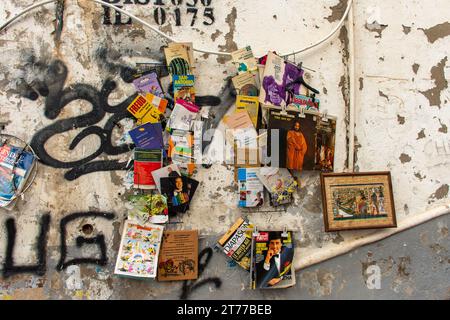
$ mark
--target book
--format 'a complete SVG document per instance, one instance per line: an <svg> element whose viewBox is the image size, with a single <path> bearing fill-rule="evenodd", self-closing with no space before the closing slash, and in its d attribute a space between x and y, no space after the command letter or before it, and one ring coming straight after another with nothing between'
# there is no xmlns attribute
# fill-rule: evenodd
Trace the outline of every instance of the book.
<svg viewBox="0 0 450 320"><path fill-rule="evenodd" d="M173 130L170 136L169 141L168 154L173 164L177 164L183 176L191 176L195 169L194 144L194 134L192 131L178 130Z"/></svg>
<svg viewBox="0 0 450 320"><path fill-rule="evenodd" d="M172 164L170 165L157 170L152 171L152 175L156 184L156 188L157 188L160 193L161 191L161 187L160 180L161 178L170 177L174 177L181 176L181 172L176 164Z"/></svg>
<svg viewBox="0 0 450 320"><path fill-rule="evenodd" d="M299 95L294 95L291 103L291 107L292 105L296 111L301 109L314 111L319 112L320 104L320 100L317 98L309 97L304 95L298 94Z"/></svg>
<svg viewBox="0 0 450 320"><path fill-rule="evenodd" d="M195 103L195 79L194 75L173 75L173 89L174 101L177 101L179 99L186 101Z"/></svg>
<svg viewBox="0 0 450 320"><path fill-rule="evenodd" d="M134 188L145 189L156 189L156 184L151 173L155 170L162 168L163 157L161 149L154 149L150 150L135 148L134 153Z"/></svg>
<svg viewBox="0 0 450 320"><path fill-rule="evenodd" d="M218 240L218 244L222 249L225 254L231 259L235 261L241 267L248 271L250 270L251 258L251 249L252 235L253 225L246 220L240 217L226 233Z"/></svg>
<svg viewBox="0 0 450 320"><path fill-rule="evenodd" d="M168 222L168 210L167 199L165 196L158 194L140 194L138 195L133 195L129 197L129 203L127 204L128 212L128 217L130 220L134 220L141 224L150 223L159 224Z"/></svg>
<svg viewBox="0 0 450 320"><path fill-rule="evenodd" d="M170 75L185 75L192 74L191 68L192 64L191 57L188 47L184 44L178 43L170 43L168 47L164 49L167 64L169 71Z"/></svg>
<svg viewBox="0 0 450 320"><path fill-rule="evenodd" d="M283 232L279 231L258 231L252 235L251 274L251 289L273 289L286 288L294 286L296 282L295 275L295 271L293 266L294 246L293 231L287 231Z"/></svg>
<svg viewBox="0 0 450 320"><path fill-rule="evenodd" d="M164 92L161 86L157 73L153 71L148 73L144 74L140 77L134 80L133 81L133 85L135 86L136 90L140 92L145 94L149 93L164 99Z"/></svg>
<svg viewBox="0 0 450 320"><path fill-rule="evenodd" d="M160 122L161 113L156 106L152 105L144 96L138 95L131 103L128 107L127 110L138 120L138 124L143 124L148 122L153 123Z"/></svg>
<svg viewBox="0 0 450 320"><path fill-rule="evenodd" d="M238 112L247 111L256 130L258 126L259 102L258 97L253 96L239 95L236 98L236 112Z"/></svg>
<svg viewBox="0 0 450 320"><path fill-rule="evenodd" d="M193 179L186 177L169 177L160 179L161 185L161 193L166 196L168 201L169 215L174 215L178 213L184 213L189 209L189 205L193 197L198 186L199 182Z"/></svg>
<svg viewBox="0 0 450 320"><path fill-rule="evenodd" d="M0 148L0 207L11 209L15 202L16 197L23 189L36 160L35 156L30 152L27 151L22 148L10 145L5 143Z"/></svg>
<svg viewBox="0 0 450 320"><path fill-rule="evenodd" d="M151 93L147 93L145 97L149 103L150 103L157 108L160 113L162 114L164 113L166 109L168 104L168 100L160 97Z"/></svg>
<svg viewBox="0 0 450 320"><path fill-rule="evenodd" d="M271 205L276 207L284 204L288 204L292 202L293 198L293 194L297 189L298 183L286 168L264 167L258 170L257 176L270 194Z"/></svg>
<svg viewBox="0 0 450 320"><path fill-rule="evenodd" d="M241 207L256 207L264 205L264 186L261 182L257 176L259 169L255 168L238 168L238 182L239 200L238 205Z"/></svg>
<svg viewBox="0 0 450 320"><path fill-rule="evenodd" d="M137 148L146 149L163 149L164 144L163 140L161 123L146 123L135 128L129 131L130 136Z"/></svg>
<svg viewBox="0 0 450 320"><path fill-rule="evenodd" d="M233 62L237 67L239 73L241 73L249 71L253 71L257 70L257 60L254 56L252 50L250 46L246 46L245 48L242 48L231 53L232 58Z"/></svg>
<svg viewBox="0 0 450 320"><path fill-rule="evenodd" d="M300 92L300 84L292 84L303 75L303 70L293 64L286 61L281 57L271 52L269 52L264 70L263 81L262 79L260 91L259 100L260 104L276 107L285 107L290 104L294 95L298 95Z"/></svg>
<svg viewBox="0 0 450 320"><path fill-rule="evenodd" d="M158 259L164 227L159 225L151 224L147 224L141 225L133 221L125 220L119 251L116 262L114 273L115 275L137 278L155 278L157 274Z"/></svg>
<svg viewBox="0 0 450 320"><path fill-rule="evenodd" d="M159 259L157 281L171 281L194 280L198 278L198 230L171 230L163 232L162 244Z"/></svg>
<svg viewBox="0 0 450 320"><path fill-rule="evenodd" d="M167 123L166 128L168 130L175 129L188 131L191 129L191 125L192 121L196 118L200 108L193 103L179 99L177 99L174 108Z"/></svg>
<svg viewBox="0 0 450 320"><path fill-rule="evenodd" d="M258 87L257 82L253 73L249 72L244 72L232 78L232 81L238 95L254 96L258 97Z"/></svg>

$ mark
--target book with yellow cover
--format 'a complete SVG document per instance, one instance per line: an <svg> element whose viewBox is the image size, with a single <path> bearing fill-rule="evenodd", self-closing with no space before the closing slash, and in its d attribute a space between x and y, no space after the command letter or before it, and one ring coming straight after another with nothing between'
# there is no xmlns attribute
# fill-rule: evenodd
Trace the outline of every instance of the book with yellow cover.
<svg viewBox="0 0 450 320"><path fill-rule="evenodd" d="M238 112L247 111L250 117L254 127L257 128L258 117L259 109L259 98L256 96L248 96L238 95L236 99L236 107L235 111Z"/></svg>
<svg viewBox="0 0 450 320"><path fill-rule="evenodd" d="M137 120L138 118L138 124L144 124L149 122L152 123L156 123L160 121L161 112L158 108L150 103L146 98L139 94L132 102L127 109Z"/></svg>

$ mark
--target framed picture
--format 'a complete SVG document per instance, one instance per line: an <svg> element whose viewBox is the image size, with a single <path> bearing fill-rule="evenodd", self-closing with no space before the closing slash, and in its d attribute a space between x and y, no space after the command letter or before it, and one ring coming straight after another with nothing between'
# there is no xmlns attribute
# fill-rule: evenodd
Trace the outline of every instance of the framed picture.
<svg viewBox="0 0 450 320"><path fill-rule="evenodd" d="M397 226L390 172L374 172L372 173L322 173L321 178L325 231L329 232L345 230L387 228L393 228Z"/></svg>

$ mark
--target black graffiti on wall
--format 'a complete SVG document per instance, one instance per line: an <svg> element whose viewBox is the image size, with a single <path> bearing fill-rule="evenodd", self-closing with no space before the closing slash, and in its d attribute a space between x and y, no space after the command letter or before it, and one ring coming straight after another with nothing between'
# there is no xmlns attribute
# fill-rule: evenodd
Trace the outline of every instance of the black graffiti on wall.
<svg viewBox="0 0 450 320"><path fill-rule="evenodd" d="M68 67L60 60L52 60L47 63L40 61L33 57L29 64L38 75L31 83L19 78L18 86L20 94L24 97L35 101L41 96L45 97L45 105L44 116L56 121L35 133L30 143L42 163L54 168L67 169L64 176L67 180L72 181L83 175L100 171L126 170L130 168L128 162L107 158L127 153L133 149L135 145L129 144L113 145L112 139L114 129L120 126L119 122L124 119L133 118L126 108L137 95L136 93L126 98L121 102L113 106L108 102L110 96L117 87L117 82L108 77L103 83L100 90L89 84L77 83L66 86L68 74ZM47 151L46 144L53 136L65 133L77 129L82 129L69 144L69 150L73 150L85 139L90 136L96 136L100 142L96 150L83 158L71 161L58 159ZM227 81L226 86L218 96L209 95L197 97L197 103L200 107L207 106L213 107L204 129L216 129L222 117L234 102L231 81ZM138 70L114 62L109 59L105 48L97 51L97 59L101 60L102 67L112 76L118 74L124 83L131 83ZM57 120L63 109L72 102L87 101L92 107L89 112L68 118ZM167 67L158 68L161 77L168 76ZM173 103L171 85L169 85L167 98ZM108 116L109 118L103 126L97 124ZM209 145L210 141L203 141L203 151Z"/></svg>

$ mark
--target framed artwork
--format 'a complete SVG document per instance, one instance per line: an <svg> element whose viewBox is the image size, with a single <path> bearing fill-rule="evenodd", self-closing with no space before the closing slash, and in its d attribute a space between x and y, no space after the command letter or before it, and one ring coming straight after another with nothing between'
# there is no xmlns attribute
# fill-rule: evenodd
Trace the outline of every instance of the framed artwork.
<svg viewBox="0 0 450 320"><path fill-rule="evenodd" d="M375 172L371 173L321 173L321 182L323 202L323 212L325 228L325 232L331 232L345 230L386 228L392 228L397 227L394 202L390 172Z"/></svg>

